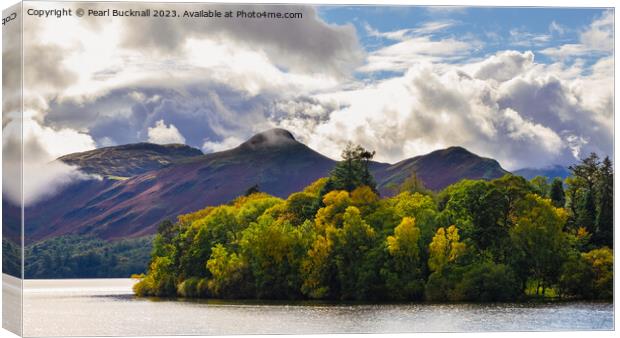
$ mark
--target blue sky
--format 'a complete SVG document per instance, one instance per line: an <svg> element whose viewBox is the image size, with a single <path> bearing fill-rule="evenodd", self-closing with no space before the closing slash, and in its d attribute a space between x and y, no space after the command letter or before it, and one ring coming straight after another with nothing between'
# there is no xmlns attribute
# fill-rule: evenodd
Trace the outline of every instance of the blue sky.
<svg viewBox="0 0 620 338"><path fill-rule="evenodd" d="M365 49L371 51L387 45L392 41L369 34L368 30L369 26L381 32L397 31L403 29L419 28L430 23L444 23L449 26L432 33L433 39L456 38L478 39L480 47L473 50L466 57L471 58L481 58L506 49L521 51L537 51L566 44L579 42L579 33L586 28L596 19L601 17L609 8L565 8L499 7L494 8L484 7L421 7L401 6L383 7L361 6L325 6L318 9L319 15L324 21L335 24L353 24ZM545 64L553 61L545 54L537 54L537 61ZM581 57L591 64L597 57Z"/></svg>

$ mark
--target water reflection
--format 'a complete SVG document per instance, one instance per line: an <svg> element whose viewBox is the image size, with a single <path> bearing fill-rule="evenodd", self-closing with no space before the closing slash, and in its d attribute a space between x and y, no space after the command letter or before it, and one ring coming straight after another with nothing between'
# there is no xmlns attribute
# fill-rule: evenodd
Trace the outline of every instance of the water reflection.
<svg viewBox="0 0 620 338"><path fill-rule="evenodd" d="M131 292L132 280L120 279L98 280L25 281L25 335L125 335L222 334L333 333L463 332L496 331L604 330L613 330L613 305L608 303L573 302L569 303L505 304L393 304L343 303L308 301L287 302L281 301L247 301L147 299L134 297Z"/></svg>

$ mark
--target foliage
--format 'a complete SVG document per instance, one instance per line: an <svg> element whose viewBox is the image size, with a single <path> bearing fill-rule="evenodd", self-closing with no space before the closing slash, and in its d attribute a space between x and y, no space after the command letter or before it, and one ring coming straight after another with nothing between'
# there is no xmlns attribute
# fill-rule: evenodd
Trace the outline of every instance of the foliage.
<svg viewBox="0 0 620 338"><path fill-rule="evenodd" d="M25 251L25 277L34 279L43 278L47 279L62 278L126 278L133 274L143 273L149 261L153 238L149 236L135 239L129 239L117 241L107 241L91 237L77 236L73 235L57 237L28 245Z"/></svg>
<svg viewBox="0 0 620 338"><path fill-rule="evenodd" d="M563 209L554 207L549 200L534 194L528 194L520 203L520 212L515 218L515 226L509 231L514 246L513 248L519 255L528 275L540 281L544 292L545 287L557 282L559 275L559 269L566 258L568 246L568 240L566 235L562 230L566 221L566 213Z"/></svg>
<svg viewBox="0 0 620 338"><path fill-rule="evenodd" d="M18 278L22 278L22 257L20 247L20 245L16 243L9 239L3 238L2 241L2 272L13 276Z"/></svg>
<svg viewBox="0 0 620 338"><path fill-rule="evenodd" d="M420 230L415 223L415 218L411 217L404 217L401 222L394 230L394 235L388 236L386 240L386 246L389 256L385 263L381 273L385 280L387 294L390 299L396 299L419 300L423 298L424 290L424 280L421 267L422 263L420 255Z"/></svg>
<svg viewBox="0 0 620 338"><path fill-rule="evenodd" d="M592 234L592 243L594 247L599 246L607 246L612 247L613 243L613 165L608 157L601 162L595 152L586 158L582 159L579 164L569 167L573 175L567 179L566 183L568 187L567 193L570 204L571 215L569 222L574 228L585 227L588 232Z"/></svg>
<svg viewBox="0 0 620 338"><path fill-rule="evenodd" d="M565 194L562 180L560 178L556 178L552 181L550 189L549 196L549 197L552 201L555 207L564 207L566 202Z"/></svg>
<svg viewBox="0 0 620 338"><path fill-rule="evenodd" d="M604 299L611 299L613 296L613 252L607 246L584 253L579 253L575 252L566 262L563 267L562 275L560 281L561 291L567 295L585 298Z"/></svg>
<svg viewBox="0 0 620 338"><path fill-rule="evenodd" d="M365 150L362 146L349 143L342 153L342 160L334 168L330 174L328 185L330 190L341 190L352 191L356 188L364 185L368 186L374 191L376 191L376 183L370 172L369 165L376 152Z"/></svg>
<svg viewBox="0 0 620 338"><path fill-rule="evenodd" d="M600 207L606 203L603 191L612 186L601 182L609 182L611 165L604 165L605 170L598 169L593 183L596 221L591 229L577 224L587 193L589 176L574 176L566 182L566 195L560 179L548 184L540 178L529 182L521 177L508 175L492 181L466 180L455 183L437 194L427 194L414 187L392 197L382 198L377 194L371 178L365 176L372 153L350 146L343 155L343 160L329 178L320 179L284 200L259 192L240 197L225 205L213 206L179 217L176 223L163 222L154 240L151 261L148 272L134 288L137 295L228 298L429 301L512 301L527 297L526 286L534 285L533 295L611 299L613 252L603 242L606 228L609 217Z"/></svg>
<svg viewBox="0 0 620 338"><path fill-rule="evenodd" d="M432 191L426 188L424 184L415 171L412 171L408 177L404 179L404 180L398 187L398 192L401 193L405 192L414 193L418 193L428 195L432 195Z"/></svg>

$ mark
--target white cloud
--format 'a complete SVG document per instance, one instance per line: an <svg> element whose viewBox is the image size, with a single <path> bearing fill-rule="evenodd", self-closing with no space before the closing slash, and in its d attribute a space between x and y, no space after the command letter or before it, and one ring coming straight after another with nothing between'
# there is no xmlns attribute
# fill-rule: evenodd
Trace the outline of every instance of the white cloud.
<svg viewBox="0 0 620 338"><path fill-rule="evenodd" d="M273 22L268 24L216 25L207 20L197 24L180 20L162 26L160 21L146 21L144 26L128 25L134 21L122 19L106 22L105 30L97 20L51 20L44 26L30 26L26 40L52 51L28 74L24 99L42 129L38 135L54 144L54 135L74 141L79 149L92 147L89 133L102 145L126 143L118 134L125 133L135 139L161 143L180 142L200 146L206 151L218 151L236 146L252 134L273 126L291 129L297 138L322 153L337 158L347 141L357 142L377 151L378 160L392 162L452 145L460 145L482 155L496 158L509 169L566 162L588 151L609 152L613 138L613 58L611 54L613 13L607 12L580 33L580 43L543 50L545 54L559 57L566 55L600 58L593 66L577 58L548 65L536 63L534 52L501 51L472 61L471 57L483 44L469 35L442 37L438 33L457 23L449 20L427 22L413 28L381 32L367 25L367 33L391 43L365 55L359 47L353 26L332 25L321 21L311 7L293 6L305 12L305 20L293 29ZM566 29L552 21L548 34L533 34L513 29L515 42L528 40L536 48ZM388 79L375 81L370 73L384 71L400 74ZM67 145L51 146L58 153L76 151ZM354 70L367 77L361 80L349 77ZM36 54L32 53L28 62L37 62ZM52 68L52 78L41 69ZM61 29L68 34L60 36L56 32ZM63 110L70 102L72 111Z"/></svg>
<svg viewBox="0 0 620 338"><path fill-rule="evenodd" d="M409 65L405 75L371 83L360 87L314 96L326 106L335 107L328 117L320 120L300 119L294 116L277 121L279 126L287 128L313 148L336 159L341 150L349 140L377 151L377 160L392 163L399 160L454 145L463 146L480 155L498 159L505 168L512 170L524 167L542 167L552 164L569 164L590 151L611 156L613 133L613 94L609 89L613 83L612 60L602 59L591 68L584 68L583 63L578 61L568 67L561 63L549 65L535 63L534 52L503 51L474 63L450 64L434 62L421 62Z"/></svg>
<svg viewBox="0 0 620 338"><path fill-rule="evenodd" d="M454 60L465 57L469 52L477 47L477 42L468 42L457 40L452 38L437 40L433 40L427 36L410 38L382 48L373 52L368 55L366 64L357 70L361 72L392 71L405 71L412 66L421 62L443 62L449 60Z"/></svg>
<svg viewBox="0 0 620 338"><path fill-rule="evenodd" d="M524 31L517 29L511 29L509 32L512 45L525 47L542 46L546 44L551 40L552 36L549 34L544 34L532 33Z"/></svg>
<svg viewBox="0 0 620 338"><path fill-rule="evenodd" d="M231 149L241 144L245 140L235 137L228 137L219 142L215 142L207 140L203 143L202 148L205 153L208 153L221 151Z"/></svg>
<svg viewBox="0 0 620 338"><path fill-rule="evenodd" d="M562 35L566 32L567 28L553 20L549 26L549 31L552 33L556 33L560 35Z"/></svg>
<svg viewBox="0 0 620 338"><path fill-rule="evenodd" d="M601 17L595 20L584 30L579 33L579 43L566 44L556 47L546 48L540 52L553 58L563 59L568 57L583 56L590 56L593 54L608 54L613 52L614 16L613 11L610 10L605 12Z"/></svg>
<svg viewBox="0 0 620 338"><path fill-rule="evenodd" d="M166 125L163 119L157 121L154 127L148 127L148 142L159 144L185 143L185 139L174 125Z"/></svg>
<svg viewBox="0 0 620 338"><path fill-rule="evenodd" d="M443 21L434 21L426 22L417 27L385 32L381 32L371 26L367 23L363 24L368 35L375 37L398 41L403 41L416 36L429 35L444 30L453 26L457 23L448 19Z"/></svg>
<svg viewBox="0 0 620 338"><path fill-rule="evenodd" d="M26 112L23 119L13 119L3 127L3 194L17 206L23 202L25 206L29 206L46 197L51 197L67 185L77 181L96 178L81 172L76 168L54 160L59 156L69 153L84 151L94 149L95 145L94 141L87 135L68 128L56 129L44 126L34 120L32 112Z"/></svg>
<svg viewBox="0 0 620 338"><path fill-rule="evenodd" d="M493 55L481 62L475 64L471 67L475 77L483 80L492 79L501 82L509 80L529 69L533 64L534 58L534 54L530 51L523 53L515 51L502 51Z"/></svg>

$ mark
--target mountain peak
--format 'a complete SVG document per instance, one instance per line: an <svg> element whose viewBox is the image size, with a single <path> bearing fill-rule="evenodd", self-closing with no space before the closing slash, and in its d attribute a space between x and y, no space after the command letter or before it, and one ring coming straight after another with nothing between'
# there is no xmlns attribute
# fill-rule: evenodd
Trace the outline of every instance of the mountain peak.
<svg viewBox="0 0 620 338"><path fill-rule="evenodd" d="M253 136L247 141L242 144L241 147L250 148L258 148L280 146L289 145L298 143L292 133L287 130L279 128L274 128L262 132L257 134Z"/></svg>
<svg viewBox="0 0 620 338"><path fill-rule="evenodd" d="M470 151L463 147L459 146L452 146L438 151L446 153L452 153L469 154L474 155Z"/></svg>

